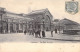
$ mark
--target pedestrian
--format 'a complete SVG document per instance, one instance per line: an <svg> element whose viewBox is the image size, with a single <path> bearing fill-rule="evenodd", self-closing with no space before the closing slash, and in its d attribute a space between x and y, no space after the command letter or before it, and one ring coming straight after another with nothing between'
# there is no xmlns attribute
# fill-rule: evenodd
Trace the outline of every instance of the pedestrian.
<svg viewBox="0 0 80 52"><path fill-rule="evenodd" d="M57 29L55 29L55 33L57 33Z"/></svg>
<svg viewBox="0 0 80 52"><path fill-rule="evenodd" d="M39 31L35 30L35 38L39 37L38 36L38 32Z"/></svg>
<svg viewBox="0 0 80 52"><path fill-rule="evenodd" d="M31 32L31 36L33 32L33 31L32 29Z"/></svg>
<svg viewBox="0 0 80 52"><path fill-rule="evenodd" d="M31 28L29 31L30 34L28 35L31 35Z"/></svg>
<svg viewBox="0 0 80 52"><path fill-rule="evenodd" d="M53 37L53 30L51 30L51 37Z"/></svg>
<svg viewBox="0 0 80 52"><path fill-rule="evenodd" d="M39 39L40 37L41 39L40 31L42 30L38 30Z"/></svg>
<svg viewBox="0 0 80 52"><path fill-rule="evenodd" d="M35 30L33 28L32 33L33 37L34 36Z"/></svg>
<svg viewBox="0 0 80 52"><path fill-rule="evenodd" d="M45 33L46 32L42 31L42 37L45 37Z"/></svg>
<svg viewBox="0 0 80 52"><path fill-rule="evenodd" d="M26 29L24 32L25 36L26 34Z"/></svg>

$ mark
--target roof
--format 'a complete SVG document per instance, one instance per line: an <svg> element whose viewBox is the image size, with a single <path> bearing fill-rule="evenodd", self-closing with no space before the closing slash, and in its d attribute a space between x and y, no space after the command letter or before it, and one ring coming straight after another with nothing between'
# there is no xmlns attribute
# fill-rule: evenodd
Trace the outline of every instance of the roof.
<svg viewBox="0 0 80 52"><path fill-rule="evenodd" d="M30 15L39 14L43 14L47 12L52 16L48 9L46 7L45 9L37 10L31 12L26 15Z"/></svg>
<svg viewBox="0 0 80 52"><path fill-rule="evenodd" d="M40 14L45 12L46 10L47 9L43 9L39 10L36 10L29 13L28 14L28 15L35 14Z"/></svg>
<svg viewBox="0 0 80 52"><path fill-rule="evenodd" d="M29 21L33 19L29 18L25 18L25 16L17 14L12 12L6 11L6 14L11 14L9 16L7 15L8 16L4 19L14 19L21 20L25 20Z"/></svg>
<svg viewBox="0 0 80 52"><path fill-rule="evenodd" d="M37 18L34 16L41 15L49 15L51 18L52 20L53 17L49 10L46 8L45 9L37 10L31 12L26 15L27 17L35 19L33 18Z"/></svg>
<svg viewBox="0 0 80 52"><path fill-rule="evenodd" d="M6 11L7 14L11 14L24 17L22 14L13 13L13 12ZM24 15L26 15L25 13Z"/></svg>
<svg viewBox="0 0 80 52"><path fill-rule="evenodd" d="M80 24L76 22L65 18L65 19L60 20L59 23L65 25L78 25Z"/></svg>

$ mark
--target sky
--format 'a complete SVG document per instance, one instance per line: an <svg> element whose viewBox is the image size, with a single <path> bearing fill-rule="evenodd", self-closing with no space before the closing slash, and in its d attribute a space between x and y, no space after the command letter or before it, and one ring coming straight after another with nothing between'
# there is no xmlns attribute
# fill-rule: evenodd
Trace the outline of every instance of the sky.
<svg viewBox="0 0 80 52"><path fill-rule="evenodd" d="M11 12L18 13L25 13L26 14L31 11L43 9L48 8L48 9L51 13L53 15L53 19L61 19L66 18L77 22L80 23L80 11L77 12L79 13L73 14L75 15L69 14L70 13L66 12L65 7L65 2L68 1L72 1L70 0L0 0L0 7L6 8L6 10ZM74 0L77 1L80 3L80 0ZM77 9L80 10L80 7ZM80 4L78 5L79 7L80 5Z"/></svg>

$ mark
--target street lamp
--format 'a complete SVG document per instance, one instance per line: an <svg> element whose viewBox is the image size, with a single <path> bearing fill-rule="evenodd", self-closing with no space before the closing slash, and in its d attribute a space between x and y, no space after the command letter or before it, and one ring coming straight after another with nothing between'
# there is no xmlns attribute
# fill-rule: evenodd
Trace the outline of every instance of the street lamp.
<svg viewBox="0 0 80 52"><path fill-rule="evenodd" d="M2 20L3 14L6 12L1 10L0 12L1 20L1 33L3 33L3 18Z"/></svg>

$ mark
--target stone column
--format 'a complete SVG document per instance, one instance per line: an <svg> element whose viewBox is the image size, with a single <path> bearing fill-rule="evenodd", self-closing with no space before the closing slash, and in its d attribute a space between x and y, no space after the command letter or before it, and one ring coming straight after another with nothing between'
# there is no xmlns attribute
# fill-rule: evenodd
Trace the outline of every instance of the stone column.
<svg viewBox="0 0 80 52"><path fill-rule="evenodd" d="M41 32L43 29L43 25L41 23Z"/></svg>
<svg viewBox="0 0 80 52"><path fill-rule="evenodd" d="M29 27L27 22L26 27L28 33L28 31Z"/></svg>
<svg viewBox="0 0 80 52"><path fill-rule="evenodd" d="M16 33L20 32L19 31L19 24L17 22L16 27Z"/></svg>
<svg viewBox="0 0 80 52"><path fill-rule="evenodd" d="M14 22L13 27L15 34L16 32L16 24Z"/></svg>
<svg viewBox="0 0 80 52"><path fill-rule="evenodd" d="M10 33L10 23L8 21L8 33Z"/></svg>
<svg viewBox="0 0 80 52"><path fill-rule="evenodd" d="M18 32L20 29L20 22L19 25L19 29Z"/></svg>
<svg viewBox="0 0 80 52"><path fill-rule="evenodd" d="M15 31L17 34L17 25L15 23Z"/></svg>
<svg viewBox="0 0 80 52"><path fill-rule="evenodd" d="M24 23L23 25L23 29L22 27L23 32L23 34L25 29L24 28Z"/></svg>

